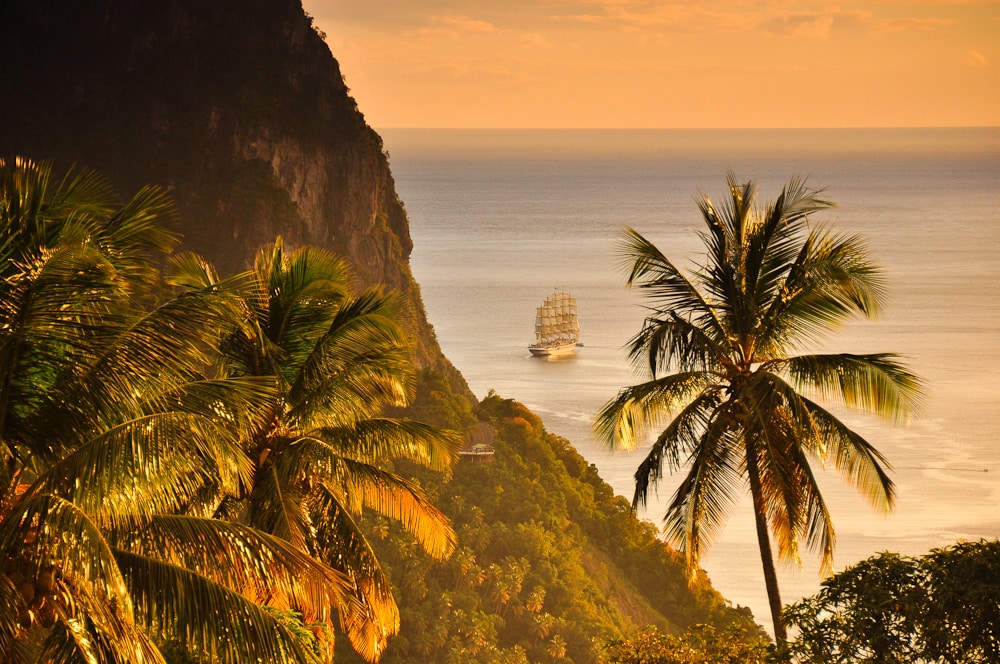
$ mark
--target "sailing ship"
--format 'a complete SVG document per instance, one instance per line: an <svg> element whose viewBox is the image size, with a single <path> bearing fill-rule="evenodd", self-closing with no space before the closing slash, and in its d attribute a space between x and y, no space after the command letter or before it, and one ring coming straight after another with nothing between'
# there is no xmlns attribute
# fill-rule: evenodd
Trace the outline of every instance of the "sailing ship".
<svg viewBox="0 0 1000 664"><path fill-rule="evenodd" d="M534 356L555 356L573 354L578 344L579 328L576 299L567 293L557 291L546 298L541 306L536 309L535 328L536 341L527 348Z"/></svg>

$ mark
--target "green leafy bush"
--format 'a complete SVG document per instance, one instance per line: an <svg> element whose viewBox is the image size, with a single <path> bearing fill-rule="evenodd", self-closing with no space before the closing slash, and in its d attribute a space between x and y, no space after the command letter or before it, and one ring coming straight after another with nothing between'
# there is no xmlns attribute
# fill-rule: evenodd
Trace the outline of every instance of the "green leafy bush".
<svg viewBox="0 0 1000 664"><path fill-rule="evenodd" d="M785 621L800 633L789 646L795 661L805 664L835 662L875 663L892 662L945 662L957 664L975 664L1000 661L1000 540L965 542L933 551L923 557L907 557L892 553L883 553L865 560L827 580L818 594L786 607L783 614Z"/></svg>

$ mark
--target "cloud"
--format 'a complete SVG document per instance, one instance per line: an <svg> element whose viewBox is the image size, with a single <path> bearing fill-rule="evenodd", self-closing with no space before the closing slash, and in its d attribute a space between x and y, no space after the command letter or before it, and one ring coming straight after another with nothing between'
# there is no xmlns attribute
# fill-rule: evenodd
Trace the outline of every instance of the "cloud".
<svg viewBox="0 0 1000 664"><path fill-rule="evenodd" d="M930 32L953 25L957 22L955 19L945 18L925 18L899 17L878 20L874 24L874 30L878 33L898 33L910 31L926 32Z"/></svg>
<svg viewBox="0 0 1000 664"><path fill-rule="evenodd" d="M436 20L442 24L448 26L465 33L488 33L497 32L498 28L492 23L485 21L471 18L467 16L443 16Z"/></svg>
<svg viewBox="0 0 1000 664"><path fill-rule="evenodd" d="M660 32L683 33L730 32L747 28L748 15L738 7L730 9L716 9L706 3L686 1L664 2L626 2L595 3L582 11L548 15L548 20L554 24L573 25L631 32Z"/></svg>
<svg viewBox="0 0 1000 664"><path fill-rule="evenodd" d="M552 43L539 33L533 32L531 33L526 33L520 36L519 42L522 46L531 48L550 49L555 48Z"/></svg>
<svg viewBox="0 0 1000 664"><path fill-rule="evenodd" d="M820 10L777 15L762 21L759 27L765 33L774 36L780 36L814 38L829 38L834 31L866 25L871 22L872 15L870 11L855 9L847 9L831 6Z"/></svg>
<svg viewBox="0 0 1000 664"><path fill-rule="evenodd" d="M829 37L831 29L837 20L833 14L795 14L788 16L775 17L762 23L760 27L766 34L785 36L815 38L824 38Z"/></svg>
<svg viewBox="0 0 1000 664"><path fill-rule="evenodd" d="M990 61L981 53L975 50L971 50L966 53L964 60L964 63L968 66L976 68L984 68L990 66Z"/></svg>
<svg viewBox="0 0 1000 664"><path fill-rule="evenodd" d="M439 36L451 39L456 39L466 36L496 33L500 31L498 27L490 22L461 15L432 16L429 21L429 26L418 30L417 34Z"/></svg>
<svg viewBox="0 0 1000 664"><path fill-rule="evenodd" d="M451 81L463 81L481 84L488 82L514 82L523 83L531 78L526 72L508 67L503 64L483 62L469 59L458 61L453 59L446 62L435 62L421 65L414 68L413 73L437 81L444 79Z"/></svg>
<svg viewBox="0 0 1000 664"><path fill-rule="evenodd" d="M305 7L325 25L349 22L375 29L403 32L432 31L451 36L509 30L528 33L544 33L552 27L667 33L725 33L744 32L762 28L772 35L812 37L824 37L841 28L864 24L877 33L938 30L956 23L956 19L894 15L906 10L908 3L865 0L723 0L714 3L701 0L494 0L368 0L304 0ZM932 11L946 12L955 4L976 3L983 0L923 0L913 3L933 7Z"/></svg>

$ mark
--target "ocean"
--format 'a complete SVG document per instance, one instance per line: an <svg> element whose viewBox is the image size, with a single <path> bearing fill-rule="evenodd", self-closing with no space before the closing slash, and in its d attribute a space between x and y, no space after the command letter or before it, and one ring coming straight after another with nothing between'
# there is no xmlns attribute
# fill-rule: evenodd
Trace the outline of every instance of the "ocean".
<svg viewBox="0 0 1000 664"><path fill-rule="evenodd" d="M921 413L906 425L892 425L855 412L842 416L890 459L898 492L896 509L887 516L877 514L832 470L818 472L837 530L836 571L884 550L915 556L958 541L1000 537L1000 128L960 129L769 130L438 130L392 129L381 131L399 194L407 208L414 245L411 266L442 348L480 398L491 392L520 401L541 416L548 430L569 439L621 496L632 499L634 470L646 451L610 452L594 439L590 428L596 412L624 386L636 383L623 348L645 318L639 297L625 287L618 246L622 229L633 226L681 266L700 261L702 223L694 201L699 192L721 199L727 172L759 182L761 201L773 200L791 176L804 177L839 205L814 220L837 231L863 234L875 260L884 267L892 298L880 319L848 324L815 350L900 353L927 384L927 401ZM702 564L717 589L733 604L749 607L763 626L770 622L748 498L737 505ZM551 360L530 357L535 306L557 288L577 296L583 345L573 357ZM804 549L801 565L782 565L779 571L783 603L819 591L819 558ZM667 476L642 517L658 525L680 476Z"/></svg>

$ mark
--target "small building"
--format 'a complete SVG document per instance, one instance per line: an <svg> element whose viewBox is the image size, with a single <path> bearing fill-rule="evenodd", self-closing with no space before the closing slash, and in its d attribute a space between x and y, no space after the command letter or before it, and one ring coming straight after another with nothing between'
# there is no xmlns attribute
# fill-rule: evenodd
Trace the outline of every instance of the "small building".
<svg viewBox="0 0 1000 664"><path fill-rule="evenodd" d="M466 434L466 444L459 453L460 461L472 463L482 463L492 461L496 449L491 445L496 433L495 429L487 423L480 423L477 427Z"/></svg>
<svg viewBox="0 0 1000 664"><path fill-rule="evenodd" d="M482 463L491 461L495 453L495 449L491 445L483 444L476 444L470 448L459 451L460 460L473 463Z"/></svg>

